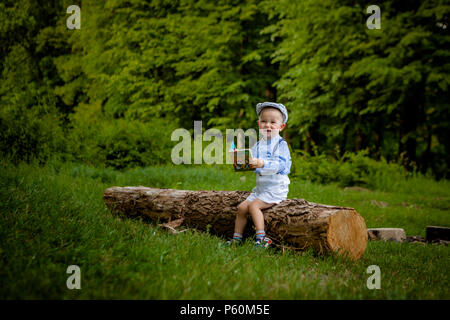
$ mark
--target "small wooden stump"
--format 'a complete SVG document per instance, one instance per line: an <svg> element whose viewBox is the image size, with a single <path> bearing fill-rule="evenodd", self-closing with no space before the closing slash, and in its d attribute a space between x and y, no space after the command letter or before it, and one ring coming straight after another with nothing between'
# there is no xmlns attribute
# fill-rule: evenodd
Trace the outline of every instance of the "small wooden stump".
<svg viewBox="0 0 450 320"><path fill-rule="evenodd" d="M391 241L402 242L406 239L406 235L404 229L398 228L369 228L368 231L368 236L370 240L378 240Z"/></svg>

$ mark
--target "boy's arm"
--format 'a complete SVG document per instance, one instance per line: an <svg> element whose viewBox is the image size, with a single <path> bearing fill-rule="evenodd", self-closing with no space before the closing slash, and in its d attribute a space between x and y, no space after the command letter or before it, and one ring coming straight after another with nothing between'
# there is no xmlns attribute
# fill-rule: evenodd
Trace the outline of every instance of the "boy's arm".
<svg viewBox="0 0 450 320"><path fill-rule="evenodd" d="M290 160L290 154L288 146L286 142L282 141L280 144L278 149L272 157L268 159L262 159L264 163L264 167L255 169L256 173L263 175L271 175L279 173L284 171L288 169L288 164Z"/></svg>

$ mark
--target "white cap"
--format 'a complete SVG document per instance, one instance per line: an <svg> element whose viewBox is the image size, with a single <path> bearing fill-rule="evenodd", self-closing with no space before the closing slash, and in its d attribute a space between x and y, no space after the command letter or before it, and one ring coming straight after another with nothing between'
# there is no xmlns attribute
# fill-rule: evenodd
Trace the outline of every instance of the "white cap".
<svg viewBox="0 0 450 320"><path fill-rule="evenodd" d="M279 109L283 116L283 123L287 123L288 119L287 109L286 108L283 104L271 102L265 102L263 103L258 103L256 106L256 112L258 116L259 116L263 108L268 107Z"/></svg>

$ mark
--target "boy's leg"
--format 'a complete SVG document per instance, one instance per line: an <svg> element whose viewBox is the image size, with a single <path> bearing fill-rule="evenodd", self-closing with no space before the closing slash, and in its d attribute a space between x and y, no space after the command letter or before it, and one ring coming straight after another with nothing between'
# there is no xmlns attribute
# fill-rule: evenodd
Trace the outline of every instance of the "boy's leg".
<svg viewBox="0 0 450 320"><path fill-rule="evenodd" d="M249 212L249 206L250 202L248 200L244 200L238 207L238 211L236 215L235 224L235 233L241 234L242 235L244 231L245 227L247 223L247 216Z"/></svg>
<svg viewBox="0 0 450 320"><path fill-rule="evenodd" d="M256 232L255 236L256 240L255 242L255 246L260 247L267 247L273 242L268 238L266 237L264 227L264 217L262 211L262 209L268 208L273 206L274 204L267 203L260 200L256 198L249 206L249 211L252 217L255 226Z"/></svg>
<svg viewBox="0 0 450 320"><path fill-rule="evenodd" d="M235 223L235 227L233 237L232 239L226 242L227 245L231 245L242 242L243 234L243 232L247 223L248 207L248 206L250 202L246 200L239 204L238 206L238 210L236 216Z"/></svg>
<svg viewBox="0 0 450 320"><path fill-rule="evenodd" d="M267 203L261 200L257 199L253 200L248 206L248 210L251 215L254 225L256 230L264 230L264 217L262 211L262 209L271 208L274 204L270 203Z"/></svg>

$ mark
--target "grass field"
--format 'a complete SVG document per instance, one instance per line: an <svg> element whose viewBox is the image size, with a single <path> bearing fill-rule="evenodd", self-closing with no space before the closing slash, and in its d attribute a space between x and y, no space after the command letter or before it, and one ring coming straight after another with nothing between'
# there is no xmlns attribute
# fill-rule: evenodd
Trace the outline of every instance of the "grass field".
<svg viewBox="0 0 450 320"><path fill-rule="evenodd" d="M106 208L102 199L103 190L111 186L142 186L200 190L251 190L255 182L253 173L236 174L228 167L152 167L121 172L108 169L98 169L76 164L51 163L44 167L23 164L16 167L3 162L0 177L0 299L450 299L449 284L450 248L442 245L383 242L369 242L363 257L355 263L335 256L319 257L309 250L301 254L287 251L269 250L255 250L250 241L238 248L222 248L224 239L194 230L172 235L158 227L138 219L132 220L116 218ZM425 225L450 226L450 183L446 181L437 182L418 177L406 181L387 181L384 190L370 190L362 188L341 188L336 185L323 185L291 179L289 198L303 198L312 202L353 207L363 216L368 227L402 227L408 235L425 235ZM81 290L69 290L66 286L67 275L66 270L69 265L78 265L81 270ZM365 284L369 275L366 271L369 265L379 265L381 272L381 290L369 290Z"/></svg>

